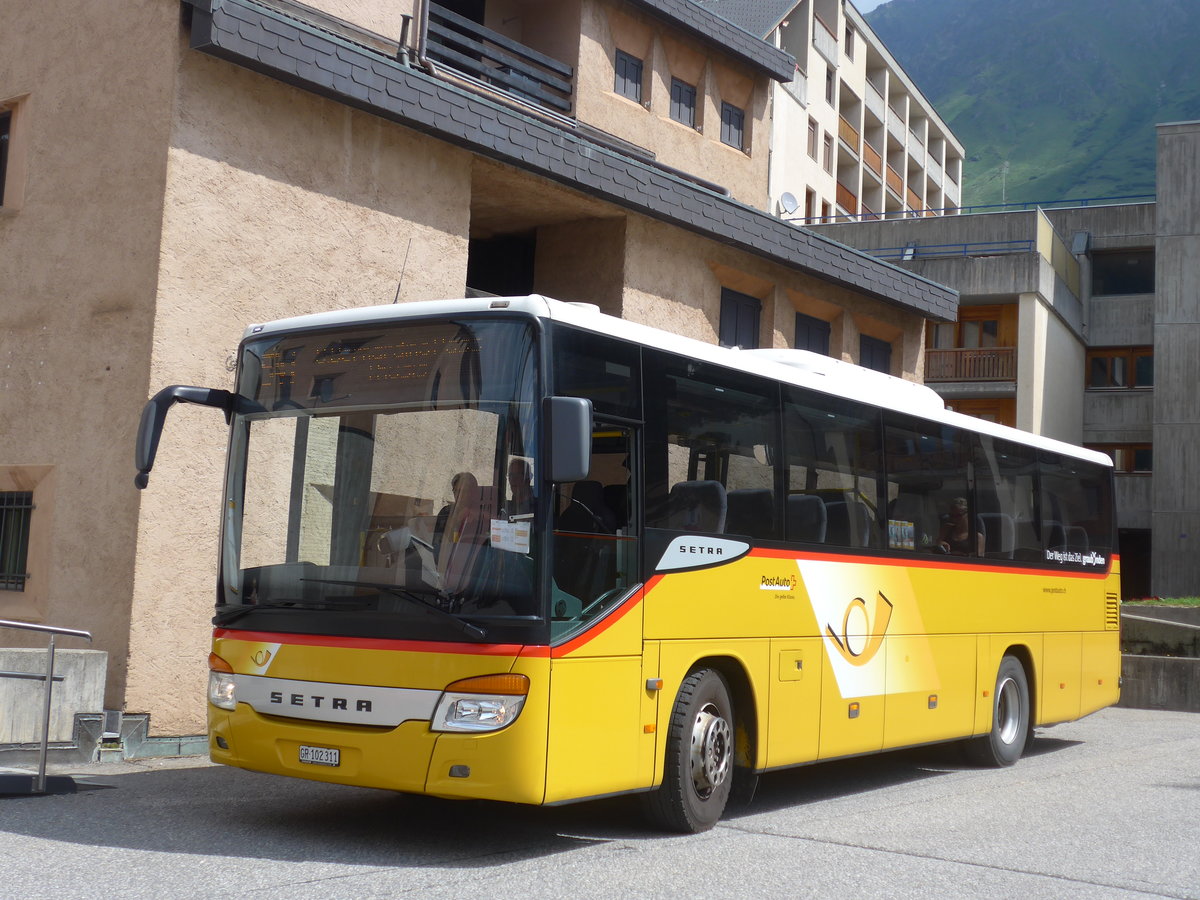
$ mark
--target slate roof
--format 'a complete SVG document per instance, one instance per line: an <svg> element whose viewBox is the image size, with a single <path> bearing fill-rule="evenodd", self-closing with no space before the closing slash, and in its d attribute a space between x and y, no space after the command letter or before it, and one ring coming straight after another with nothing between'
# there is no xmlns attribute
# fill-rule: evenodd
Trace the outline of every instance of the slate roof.
<svg viewBox="0 0 1200 900"><path fill-rule="evenodd" d="M700 4L691 0L629 0L632 4L670 21L672 25L682 28L703 41L738 57L765 72L778 81L791 82L795 73L795 60L791 55L761 40L769 31L761 35L746 29L738 20L720 15L711 3ZM739 0L742 4L773 6L776 0Z"/></svg>
<svg viewBox="0 0 1200 900"><path fill-rule="evenodd" d="M190 0L195 3L190 38L192 48L371 113L484 156L552 180L612 203L871 296L929 318L949 322L957 319L957 292L731 199L663 169L588 140L564 128L486 98L251 0Z"/></svg>
<svg viewBox="0 0 1200 900"><path fill-rule="evenodd" d="M791 12L799 4L800 0L693 0L696 4L761 39L768 37Z"/></svg>

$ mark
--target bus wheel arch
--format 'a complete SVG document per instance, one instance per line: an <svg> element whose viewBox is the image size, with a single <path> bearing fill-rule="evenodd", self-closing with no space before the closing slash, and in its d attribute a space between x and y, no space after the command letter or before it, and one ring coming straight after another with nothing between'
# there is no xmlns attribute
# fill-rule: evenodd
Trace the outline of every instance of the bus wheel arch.
<svg viewBox="0 0 1200 900"><path fill-rule="evenodd" d="M992 693L992 712L990 728L986 734L969 740L964 746L969 759L981 766L1004 767L1014 765L1028 748L1032 739L1034 696L1030 674L1032 668L1016 647L1008 649L1000 660Z"/></svg>
<svg viewBox="0 0 1200 900"><path fill-rule="evenodd" d="M757 780L753 768L755 722L748 678L738 662L724 657L698 660L681 681L670 716L665 747L662 782L656 790L642 796L643 811L652 823L668 830L694 834L712 828L731 803L735 806L748 803Z"/></svg>

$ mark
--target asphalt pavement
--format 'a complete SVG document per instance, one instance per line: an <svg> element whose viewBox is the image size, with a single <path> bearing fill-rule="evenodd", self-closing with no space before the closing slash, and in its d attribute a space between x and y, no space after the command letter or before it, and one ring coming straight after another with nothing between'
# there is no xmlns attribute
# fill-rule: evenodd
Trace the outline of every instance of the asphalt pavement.
<svg viewBox="0 0 1200 900"><path fill-rule="evenodd" d="M543 809L476 802L451 802L307 782L223 768L195 758L53 768L77 776L78 794L0 798L0 898L22 898L274 898L493 897L552 898L825 898L1200 898L1200 714L1110 709L1074 723L1040 730L1030 754L1010 770L973 769L948 745L806 767L765 776L750 810L727 817L711 833L670 837L647 829L628 798Z"/></svg>

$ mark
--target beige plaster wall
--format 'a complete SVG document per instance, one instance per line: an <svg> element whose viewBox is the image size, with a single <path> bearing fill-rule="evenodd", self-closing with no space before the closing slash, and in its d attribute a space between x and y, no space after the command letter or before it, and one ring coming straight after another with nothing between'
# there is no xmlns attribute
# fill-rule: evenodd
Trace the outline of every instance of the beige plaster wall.
<svg viewBox="0 0 1200 900"><path fill-rule="evenodd" d="M1017 401L1016 406L1016 426L1021 429L1076 444L1083 440L1083 380L1085 368L1085 349L1077 337L1051 310L1037 293L1022 293L1019 300Z"/></svg>
<svg viewBox="0 0 1200 900"><path fill-rule="evenodd" d="M0 591L0 616L92 631L93 649L109 652L106 704L119 704L124 681L138 496L132 485L132 449L138 414L146 395L170 106L180 27L180 4L171 0L79 3L43 0L37 3L4 2L0 30L0 101L21 97L19 130L12 138L25 146L21 204L0 212L0 464L13 478L35 475L34 546L30 548L32 579L27 593ZM0 646L46 646L46 636L0 630ZM63 648L89 647L76 639L62 639Z"/></svg>
<svg viewBox="0 0 1200 900"><path fill-rule="evenodd" d="M923 380L923 319L918 315L848 289L843 288L644 217L630 216L626 226L625 288L622 312L623 317L711 343L718 342L721 288L726 287L758 298L762 303L760 342L761 347L791 347L794 340L794 313L799 311L831 322L831 355L856 364L859 359L859 335L864 333L892 343L893 375L916 381Z"/></svg>
<svg viewBox="0 0 1200 900"><path fill-rule="evenodd" d="M537 255L535 261L535 291L562 300L592 303L610 315L620 315L623 286L625 243L625 218L617 217L605 219L591 219L539 228L537 234Z"/></svg>
<svg viewBox="0 0 1200 900"><path fill-rule="evenodd" d="M613 4L597 0L584 0L581 12L579 61L576 90L576 116L582 121L653 151L661 162L726 187L736 199L759 208L766 208L770 129L766 119L770 79L653 19L627 4ZM614 93L614 61L617 48L643 59L644 69L642 105ZM699 131L670 119L670 88L673 75L696 86ZM749 153L720 142L720 112L723 99L745 111L745 139Z"/></svg>
<svg viewBox="0 0 1200 900"><path fill-rule="evenodd" d="M346 21L365 29L398 41L401 34L404 15L414 17L418 0L302 0L306 5L329 15ZM410 24L410 43L415 44L415 29Z"/></svg>
<svg viewBox="0 0 1200 900"><path fill-rule="evenodd" d="M246 324L297 314L391 302L409 300L462 295L465 285L470 183L470 155L394 125L199 54L188 53L180 66L162 219L163 236L150 377L151 390L173 383L231 387L233 355ZM151 713L151 729L158 734L202 733L211 611L214 600L221 487L227 431L220 413L184 404L172 410L144 502L138 542L126 710Z"/></svg>

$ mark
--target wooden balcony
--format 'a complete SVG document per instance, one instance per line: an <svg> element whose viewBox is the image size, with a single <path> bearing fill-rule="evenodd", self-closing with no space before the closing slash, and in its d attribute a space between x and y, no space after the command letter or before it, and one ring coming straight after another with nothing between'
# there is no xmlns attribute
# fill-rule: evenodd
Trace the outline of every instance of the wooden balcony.
<svg viewBox="0 0 1200 900"><path fill-rule="evenodd" d="M557 111L567 113L571 112L574 74L572 67L461 16L432 2L429 7L427 52L430 59L458 72L475 78L500 91Z"/></svg>
<svg viewBox="0 0 1200 900"><path fill-rule="evenodd" d="M882 158L880 153L869 142L864 142L863 147L863 158L866 165L877 176L882 176Z"/></svg>
<svg viewBox="0 0 1200 900"><path fill-rule="evenodd" d="M908 205L911 210L922 210L922 202L920 197L916 192L911 189L907 189L905 195Z"/></svg>
<svg viewBox="0 0 1200 900"><path fill-rule="evenodd" d="M849 120L844 117L839 117L839 138L857 153L859 148L860 134L858 130L853 126Z"/></svg>
<svg viewBox="0 0 1200 900"><path fill-rule="evenodd" d="M847 212L853 214L858 212L858 198L851 190L839 182L836 186L836 202L840 206Z"/></svg>
<svg viewBox="0 0 1200 900"><path fill-rule="evenodd" d="M905 191L903 178L898 171L889 164L887 170L886 182L888 187L895 192L897 196L902 197Z"/></svg>
<svg viewBox="0 0 1200 900"><path fill-rule="evenodd" d="M981 348L926 349L925 378L926 383L939 382L988 381L1014 381L1016 377L1016 348L1010 347Z"/></svg>

